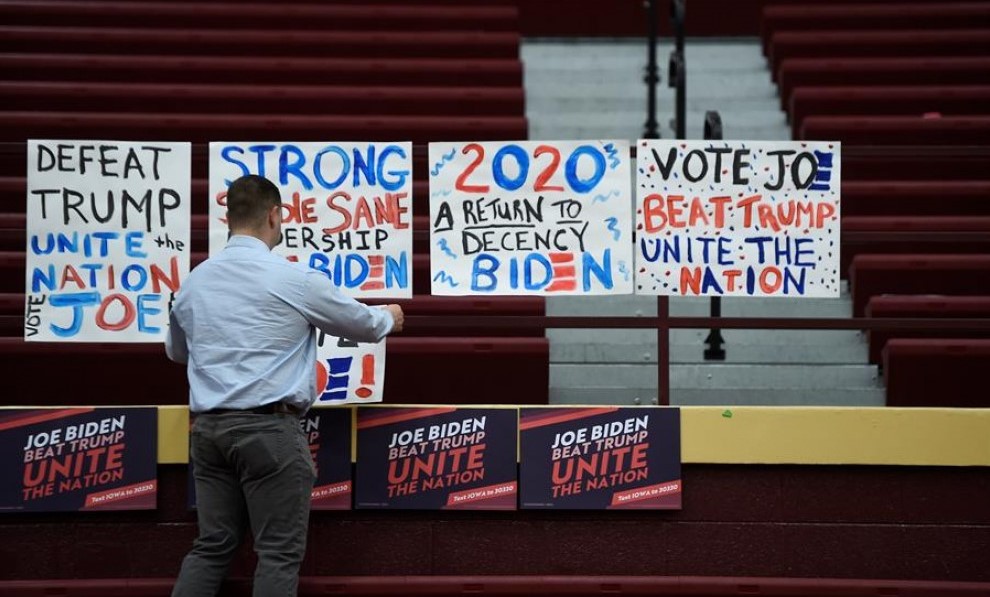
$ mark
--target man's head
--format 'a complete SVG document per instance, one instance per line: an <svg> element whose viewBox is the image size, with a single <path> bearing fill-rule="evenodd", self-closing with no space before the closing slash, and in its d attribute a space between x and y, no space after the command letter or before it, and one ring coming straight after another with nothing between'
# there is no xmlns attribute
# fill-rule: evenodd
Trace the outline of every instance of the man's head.
<svg viewBox="0 0 990 597"><path fill-rule="evenodd" d="M272 182L260 176L248 175L236 179L229 187L226 200L228 225L231 234L241 234L257 237L271 248L277 245L281 237L281 202L279 190Z"/></svg>

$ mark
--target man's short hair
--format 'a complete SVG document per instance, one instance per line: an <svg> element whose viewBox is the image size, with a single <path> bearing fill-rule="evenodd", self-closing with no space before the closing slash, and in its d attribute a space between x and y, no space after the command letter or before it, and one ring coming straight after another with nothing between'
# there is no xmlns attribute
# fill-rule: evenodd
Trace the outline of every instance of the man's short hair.
<svg viewBox="0 0 990 597"><path fill-rule="evenodd" d="M232 182L228 189L226 198L228 226L232 228L252 228L263 223L272 207L281 204L279 189L270 181L263 177L256 175L245 175Z"/></svg>

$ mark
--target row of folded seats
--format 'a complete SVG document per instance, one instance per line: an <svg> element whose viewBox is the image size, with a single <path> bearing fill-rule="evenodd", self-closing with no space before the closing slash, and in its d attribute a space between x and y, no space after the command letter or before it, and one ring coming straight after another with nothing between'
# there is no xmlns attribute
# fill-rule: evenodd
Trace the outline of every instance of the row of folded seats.
<svg viewBox="0 0 990 597"><path fill-rule="evenodd" d="M188 398L184 369L168 362L160 345L39 344L24 341L26 139L43 138L193 141L192 265L207 257L207 142L220 140L327 141L414 141L413 225L414 229L413 298L397 300L411 317L460 317L461 327L413 320L404 333L388 340L385 386L387 403L547 403L549 347L542 329L522 325L484 326L486 317L544 315L544 299L528 297L457 298L429 296L428 170L426 145L429 141L527 139L517 8L504 2L481 6L444 0L428 6L369 3L164 3L39 0L9 0L0 4L0 228L0 351L7 366L20 373L8 381L8 402L34 404L184 404ZM30 379L60 380L44 388L31 387Z"/></svg>
<svg viewBox="0 0 990 597"><path fill-rule="evenodd" d="M869 361L883 369L889 405L934 406L990 406L990 395L969 389L980 386L984 367L990 364L990 327L952 324L954 318L990 320L990 2L846 1L824 4L774 0L762 9L761 39L795 139L835 139L843 143L841 272L849 282L854 317L918 319L914 324L869 330Z"/></svg>

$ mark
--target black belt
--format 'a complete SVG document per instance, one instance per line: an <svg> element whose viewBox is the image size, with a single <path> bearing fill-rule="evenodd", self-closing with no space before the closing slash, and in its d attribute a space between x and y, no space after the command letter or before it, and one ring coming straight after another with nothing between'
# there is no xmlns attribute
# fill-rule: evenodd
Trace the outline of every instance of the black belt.
<svg viewBox="0 0 990 597"><path fill-rule="evenodd" d="M248 409L232 409L218 408L194 414L206 414L210 415L231 414L256 414L260 415L273 414L291 414L297 416L302 415L302 410L296 406L283 402L275 402Z"/></svg>

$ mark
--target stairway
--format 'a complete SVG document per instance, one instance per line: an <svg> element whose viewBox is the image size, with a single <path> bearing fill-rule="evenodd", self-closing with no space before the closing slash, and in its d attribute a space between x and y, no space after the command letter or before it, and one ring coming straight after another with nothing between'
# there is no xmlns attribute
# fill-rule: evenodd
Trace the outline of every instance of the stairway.
<svg viewBox="0 0 990 597"><path fill-rule="evenodd" d="M867 365L867 347L860 331L756 330L724 330L726 361L704 361L706 330L671 330L669 347L671 404L688 405L814 405L883 406L884 392L875 366ZM522 49L530 139L640 138L646 118L646 91L643 79L647 48L644 40L596 42L583 40L579 43L524 41ZM757 39L725 41L689 41L686 45L687 83L687 138L702 138L704 111L719 110L726 139L787 140L791 135ZM550 403L555 404L656 404L658 344L654 330L554 330L546 332L550 342ZM722 315L750 317L850 317L853 308L846 284L839 299L722 299ZM567 297L547 299L547 315L600 316L655 316L657 301L652 297L623 296L619 297ZM670 316L703 316L709 313L708 299L674 297L670 302ZM674 138L669 121L673 113L674 95L663 76L658 99L662 138ZM658 55L664 65L671 46L661 44Z"/></svg>

